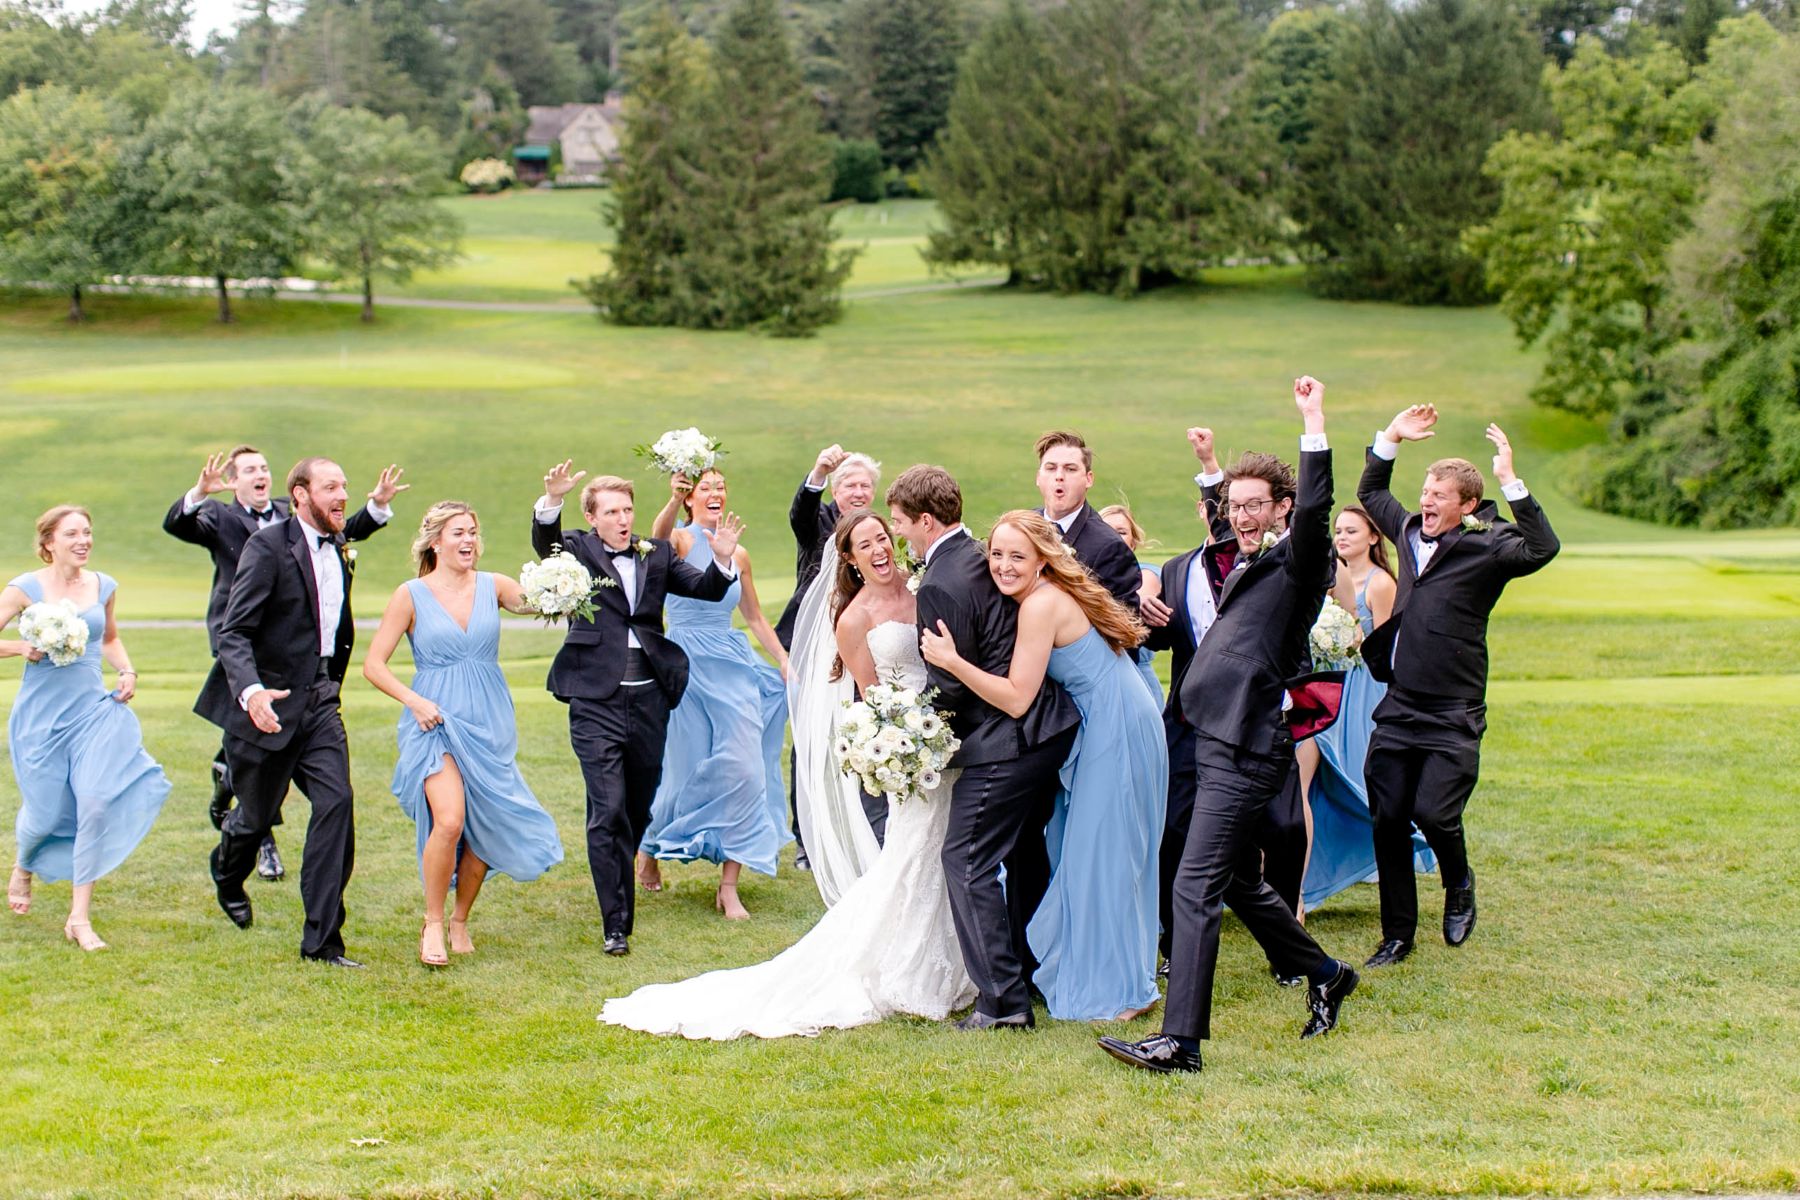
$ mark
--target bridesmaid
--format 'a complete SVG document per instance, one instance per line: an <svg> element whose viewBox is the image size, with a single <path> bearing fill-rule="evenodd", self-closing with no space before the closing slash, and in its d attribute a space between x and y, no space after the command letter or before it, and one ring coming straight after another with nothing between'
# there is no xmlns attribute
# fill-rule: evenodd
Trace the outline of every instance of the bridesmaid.
<svg viewBox="0 0 1800 1200"><path fill-rule="evenodd" d="M425 966L447 965L444 904L454 875L456 900L448 924L448 951L463 955L475 952L467 927L470 910L490 869L527 882L562 860L563 852L556 825L534 796L516 766L517 732L513 702L498 660L501 607L519 614L532 613L515 579L475 570L482 548L477 514L461 501L441 501L427 510L411 549L420 575L394 591L362 667L365 679L407 708L397 723L399 753L391 788L404 812L416 822L426 908L419 954ZM415 667L411 688L400 682L388 663L403 633L411 646Z"/></svg>
<svg viewBox="0 0 1800 1200"><path fill-rule="evenodd" d="M1053 871L1048 889L1025 933L1040 964L1033 978L1054 1018L1076 1020L1129 1020L1148 1010L1159 999L1155 979L1158 926L1158 853L1167 805L1168 756L1161 714L1145 690L1131 654L1146 635L1142 624L1091 577L1048 519L1035 512L1015 511L1001 516L989 539L989 567L999 591L1020 604L1018 631L1008 677L989 675L962 658L944 626L921 634L925 661L948 671L988 703L1015 717L1027 711L1047 674L1067 690L1083 716L1078 741L1061 770L1061 792L1045 834Z"/></svg>
<svg viewBox="0 0 1800 1200"><path fill-rule="evenodd" d="M1121 503L1107 506L1099 511L1100 518L1118 533L1135 556L1142 549L1152 544L1126 504ZM1137 648L1133 656L1140 673L1160 708L1165 701L1154 667L1154 652L1145 644ZM1140 573L1139 603L1148 598L1159 598L1162 590L1159 565L1145 562L1140 558L1137 563Z"/></svg>
<svg viewBox="0 0 1800 1200"><path fill-rule="evenodd" d="M74 887L64 935L86 952L107 948L90 926L90 907L95 881L118 867L148 832L172 787L160 767L144 750L139 722L126 706L134 696L137 674L119 637L114 606L116 583L110 576L86 568L94 541L88 509L67 505L51 508L36 523L36 553L48 567L16 577L0 593L0 629L34 603L67 600L74 604L89 629L83 658L61 668L23 641L0 642L0 657L23 657L28 661L8 725L12 761L21 801L17 822L17 860L8 885L8 907L21 916L30 910L32 875L51 881L72 880ZM102 659L117 672L117 687L109 692L103 681Z"/></svg>
<svg viewBox="0 0 1800 1200"><path fill-rule="evenodd" d="M1364 763L1373 726L1373 712L1386 693L1386 685L1374 679L1361 663L1347 673L1339 719L1329 730L1296 746L1310 846L1302 891L1303 909L1310 909L1341 890L1376 877L1371 818L1364 779ZM1331 595L1341 607L1357 615L1364 638L1390 617L1398 591L1385 543L1367 512L1352 504L1341 511L1335 522L1334 544L1340 566ZM1425 873L1436 870L1435 859L1421 835L1414 831L1414 869Z"/></svg>
<svg viewBox="0 0 1800 1200"><path fill-rule="evenodd" d="M728 919L743 920L750 915L739 899L738 884L743 866L774 876L780 847L788 840L786 797L781 768L786 702L787 655L759 604L747 551L740 547L734 556L739 579L721 601L703 601L670 596L666 603L667 635L688 654L691 668L687 692L670 717L663 773L637 863L639 883L652 892L662 888L658 859L703 860L723 865L714 907ZM722 472L712 468L691 482L679 474L671 479L671 499L654 520L652 536L669 539L676 554L701 567L712 559L711 542L726 507L728 488ZM780 666L772 669L732 627L732 608L739 609L750 632Z"/></svg>

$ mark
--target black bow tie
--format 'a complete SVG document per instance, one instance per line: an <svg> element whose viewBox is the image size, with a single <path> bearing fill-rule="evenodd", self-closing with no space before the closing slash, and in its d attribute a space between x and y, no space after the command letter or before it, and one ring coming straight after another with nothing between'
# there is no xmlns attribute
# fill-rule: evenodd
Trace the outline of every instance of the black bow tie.
<svg viewBox="0 0 1800 1200"><path fill-rule="evenodd" d="M275 510L271 507L263 510L256 510L252 509L248 510L251 516L260 524L265 524L271 521L278 515Z"/></svg>
<svg viewBox="0 0 1800 1200"><path fill-rule="evenodd" d="M629 557L634 555L635 549L632 544L620 549L615 549L607 547L603 544L602 548L604 553L615 560L622 557Z"/></svg>
<svg viewBox="0 0 1800 1200"><path fill-rule="evenodd" d="M1418 535L1421 544L1425 546L1434 546L1441 535L1427 535L1421 530Z"/></svg>

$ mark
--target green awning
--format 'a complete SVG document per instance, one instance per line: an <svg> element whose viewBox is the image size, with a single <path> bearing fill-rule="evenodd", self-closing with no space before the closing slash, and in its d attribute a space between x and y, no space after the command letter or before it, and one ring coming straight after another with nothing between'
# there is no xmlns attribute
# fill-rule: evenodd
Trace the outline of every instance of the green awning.
<svg viewBox="0 0 1800 1200"><path fill-rule="evenodd" d="M513 152L515 159L525 159L548 160L551 154L550 148L546 145L528 144L515 147Z"/></svg>

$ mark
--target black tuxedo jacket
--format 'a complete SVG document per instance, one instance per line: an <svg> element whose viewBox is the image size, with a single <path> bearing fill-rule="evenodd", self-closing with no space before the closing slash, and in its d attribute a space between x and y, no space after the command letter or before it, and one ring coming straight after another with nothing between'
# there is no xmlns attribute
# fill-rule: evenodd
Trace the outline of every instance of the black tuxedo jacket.
<svg viewBox="0 0 1800 1200"><path fill-rule="evenodd" d="M611 580L594 596L594 618L573 620L547 676L546 688L564 703L573 698L604 700L616 693L625 675L628 634L635 633L658 685L672 707L680 701L687 685L690 664L684 651L664 635L663 604L667 594L717 601L724 598L733 583L711 562L703 572L676 556L667 540L650 539L652 550L638 556L635 609L627 602L620 575L602 541L589 530L564 530L539 521L532 513L532 546L540 559L564 548L586 567L596 580Z"/></svg>
<svg viewBox="0 0 1800 1200"><path fill-rule="evenodd" d="M1091 505L1084 503L1063 538L1090 573L1133 614L1139 611L1139 591L1142 582L1140 569L1133 554L1118 533L1105 523Z"/></svg>
<svg viewBox="0 0 1800 1200"><path fill-rule="evenodd" d="M775 627L776 636L783 647L791 648L794 625L804 593L818 575L825 545L833 534L841 511L837 502L824 502L823 491L810 490L803 479L790 507L789 520L796 546L795 587Z"/></svg>
<svg viewBox="0 0 1800 1200"><path fill-rule="evenodd" d="M917 595L919 627L934 630L939 619L947 625L960 654L985 672L1002 676L1009 672L1017 636L1018 604L1001 594L990 575L983 546L967 533L956 533L930 557ZM1080 723L1080 712L1062 687L1046 676L1036 700L1022 718L1015 719L985 702L947 671L928 666L929 683L940 692L935 704L950 713L950 725L963 743L951 765L965 767L1009 761Z"/></svg>
<svg viewBox="0 0 1800 1200"><path fill-rule="evenodd" d="M301 721L319 662L318 594L305 525L291 518L259 529L243 546L218 635L217 656L193 711L224 729L227 734L271 751L284 747ZM344 578L344 598L328 668L331 679L342 683L354 643L351 596L354 568L340 540L337 559ZM258 731L236 699L246 687L259 682L269 689L287 689L291 694L273 704L282 731L271 735Z"/></svg>
<svg viewBox="0 0 1800 1200"><path fill-rule="evenodd" d="M1394 464L1369 450L1357 497L1383 534L1395 544L1399 566L1397 595L1392 615L1363 643L1363 657L1374 677L1414 694L1477 702L1484 700L1488 673L1487 628L1490 614L1508 581L1538 571L1555 557L1561 546L1536 500L1529 496L1512 505L1513 523L1501 519L1494 501L1484 500L1471 515L1492 527L1484 532L1458 528L1441 535L1424 573L1418 571L1410 536L1420 529L1421 516L1406 509L1389 491Z"/></svg>
<svg viewBox="0 0 1800 1200"><path fill-rule="evenodd" d="M1331 453L1326 450L1301 453L1296 503L1290 515L1290 535L1270 549L1242 561L1225 577L1217 603L1217 618L1178 686L1182 713L1199 733L1259 754L1270 754L1276 730L1281 726L1282 697L1287 681L1310 671L1309 635L1334 576L1331 537L1333 487Z"/></svg>
<svg viewBox="0 0 1800 1200"><path fill-rule="evenodd" d="M191 513L185 512L185 494L173 504L163 522L164 531L181 540L207 549L213 558L214 570L206 617L210 650L217 656L218 641L239 559L248 541L259 528L258 522L239 503L208 499ZM348 515L344 535L347 541L364 540L383 527L363 507ZM279 522L289 516L289 499L279 496L272 501Z"/></svg>
<svg viewBox="0 0 1800 1200"><path fill-rule="evenodd" d="M1192 561L1198 555L1207 555L1206 571L1216 606L1228 568L1220 568L1218 550L1222 547L1235 547L1235 536L1218 504L1219 485L1203 488L1202 497L1210 515L1211 543L1179 554L1164 563L1160 573L1162 584L1161 601L1174 611L1167 626L1150 629L1146 645L1153 651L1169 651L1171 655L1171 684L1165 703L1164 715L1165 730L1171 744L1192 731L1182 713L1180 695L1184 678L1197 648L1188 609L1188 584Z"/></svg>

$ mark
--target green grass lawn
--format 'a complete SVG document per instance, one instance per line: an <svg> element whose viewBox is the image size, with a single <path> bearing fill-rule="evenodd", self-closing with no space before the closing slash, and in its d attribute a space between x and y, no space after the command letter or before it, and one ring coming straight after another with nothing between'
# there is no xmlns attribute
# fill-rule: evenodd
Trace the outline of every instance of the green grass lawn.
<svg viewBox="0 0 1800 1200"><path fill-rule="evenodd" d="M712 915L710 868L675 868L673 889L645 900L631 958L605 958L583 854L580 787L560 709L540 688L554 633L508 632L501 647L519 706L522 768L562 828L567 861L531 886L495 880L476 911L477 958L431 974L414 962L419 905L413 834L388 792L398 708L353 678L346 696L361 827L347 938L371 969L352 978L300 964L297 884L251 884L258 924L240 933L217 912L206 875L205 769L217 737L188 710L207 663L200 630L133 630L147 742L177 786L152 836L99 890L95 923L114 949L83 957L60 939L67 886L43 886L30 918L0 917L0 1027L7 1059L0 1105L0 1196L929 1196L1598 1194L1800 1187L1800 977L1792 926L1800 832L1791 801L1800 683L1790 646L1800 608L1800 538L1786 532L1699 536L1578 510L1563 490L1564 458L1597 430L1525 402L1534 369L1496 313L1321 303L1280 275L1232 273L1214 285L1134 301L940 292L851 305L845 322L808 341L608 329L589 317L387 310L371 329L340 308L248 302L236 327L211 325L206 301L97 299L91 327L66 329L51 298L0 307L0 537L6 574L30 568L30 520L51 502L82 499L95 507L98 566L120 577L122 617L194 617L204 605L206 562L156 527L207 451L247 438L281 467L303 452L334 453L365 486L392 459L417 483L359 561L358 611L370 616L405 574L405 532L430 499L456 494L483 509L491 568L511 571L527 556L526 511L552 458L636 475L652 508L659 485L626 448L691 422L726 441L731 485L771 608L789 587L785 503L820 444L840 439L898 467L936 460L960 476L976 523L1034 499L1030 441L1046 427L1074 425L1097 447L1098 497L1127 493L1167 554L1193 537L1187 424L1213 423L1229 448L1293 446L1288 380L1304 370L1326 380L1340 499L1351 495L1361 445L1398 405L1429 398L1447 410L1432 452L1484 456L1479 427L1500 419L1568 549L1556 564L1511 590L1495 621L1491 730L1469 828L1482 887L1482 926L1460 952L1426 942L1402 969L1368 979L1331 1039L1300 1044L1300 1000L1273 987L1247 934L1228 921L1206 1074L1173 1081L1126 1072L1092 1048L1099 1027L1051 1022L1029 1036L973 1037L913 1020L797 1041L716 1045L657 1040L596 1024L601 1001L641 984L761 959L792 942L821 911L807 876L750 877L744 926ZM1360 958L1379 936L1372 887L1338 896L1310 921L1328 949ZM281 835L295 871L306 809L296 797ZM0 817L17 805L10 772L0 772ZM11 665L0 665L0 711L17 688Z"/></svg>
<svg viewBox="0 0 1800 1200"><path fill-rule="evenodd" d="M489 196L457 196L440 202L463 221L465 231L461 262L419 275L405 285L378 286L378 294L446 299L585 303L568 282L585 278L604 270L613 233L601 210L604 189L518 190ZM936 206L927 201L901 201L839 206L833 222L841 245L861 248L846 289L848 295L940 282L947 279L990 280L997 277L991 269L963 270L934 277L919 256Z"/></svg>

